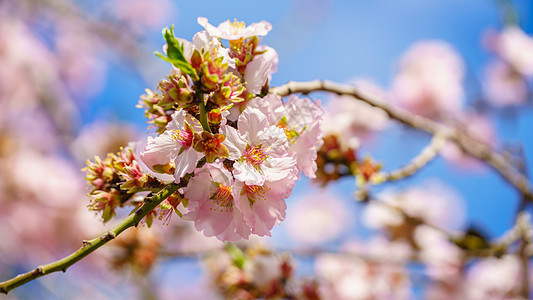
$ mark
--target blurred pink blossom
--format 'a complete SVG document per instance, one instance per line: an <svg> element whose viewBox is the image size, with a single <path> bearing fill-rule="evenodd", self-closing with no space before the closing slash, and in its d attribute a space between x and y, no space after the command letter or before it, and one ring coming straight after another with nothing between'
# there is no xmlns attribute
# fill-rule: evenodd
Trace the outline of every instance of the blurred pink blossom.
<svg viewBox="0 0 533 300"><path fill-rule="evenodd" d="M461 273L463 265L463 251L454 244L450 242L449 237L445 234L427 225L420 225L415 231L414 237L417 244L420 248L419 256L421 261L427 264L427 275L434 279L447 282L452 282L457 285L455 281Z"/></svg>
<svg viewBox="0 0 533 300"><path fill-rule="evenodd" d="M330 193L324 191L312 194L304 195L300 196L298 201L293 203L289 211L289 216L287 219L287 229L294 241L305 245L316 246L334 240L350 229L349 213L348 209L337 197Z"/></svg>
<svg viewBox="0 0 533 300"><path fill-rule="evenodd" d="M516 298L520 298L520 282L521 266L519 258L513 255L504 255L502 258L492 257L485 258L474 264L467 274L467 281L465 285L467 290L466 293L467 299L476 300L494 300Z"/></svg>
<svg viewBox="0 0 533 300"><path fill-rule="evenodd" d="M70 148L74 155L78 160L80 162L84 162L88 159L92 159L96 155L103 157L108 153L114 153L119 151L120 147L126 147L130 141L140 140L140 134L132 124L122 123L115 123L104 121L98 121L84 125L74 141L71 143Z"/></svg>
<svg viewBox="0 0 533 300"><path fill-rule="evenodd" d="M366 225L373 228L395 227L404 222L404 216L395 209L399 209L409 216L419 219L427 223L443 228L453 229L457 230L462 228L465 222L465 206L464 201L454 189L438 181L428 181L418 186L404 190L387 189L377 196L379 200L385 202L385 204L375 201L371 201L367 206L363 214L363 219Z"/></svg>
<svg viewBox="0 0 533 300"><path fill-rule="evenodd" d="M142 0L116 0L114 3L114 8L113 10L118 20L123 22L134 31L141 32L146 28L154 30L162 27L172 20L174 14L176 9L172 1L166 0L152 0L148 1Z"/></svg>
<svg viewBox="0 0 533 300"><path fill-rule="evenodd" d="M517 105L522 104L527 100L528 92L528 88L527 83L524 78L506 63L499 61L494 61L487 66L484 73L483 90L487 100L491 104L497 107L501 107L511 105Z"/></svg>
<svg viewBox="0 0 533 300"><path fill-rule="evenodd" d="M402 265L390 264L363 260L349 254L328 254L320 254L315 261L315 273L320 281L320 292L323 299L347 300L352 299L410 299L410 289L411 285L405 269Z"/></svg>
<svg viewBox="0 0 533 300"><path fill-rule="evenodd" d="M464 63L460 55L454 50L452 46L442 41L435 40L419 42L410 47L401 60L398 72L394 80L391 92L391 101L397 105L421 115L438 119L449 114L457 114L462 108L464 100L464 93L462 83L465 71Z"/></svg>
<svg viewBox="0 0 533 300"><path fill-rule="evenodd" d="M59 71L69 91L78 99L82 98L86 99L97 95L102 89L106 81L106 73L107 69L105 63L101 57L102 53L100 53L104 46L100 41L99 38L85 28L83 28L83 24L77 24L73 22L57 22L58 32L55 40L58 64Z"/></svg>
<svg viewBox="0 0 533 300"><path fill-rule="evenodd" d="M466 112L459 117L458 130L467 134L471 137L483 143L492 148L496 145L497 139L495 130L489 119L482 115ZM462 151L458 146L451 142L448 142L445 147L441 150L440 154L450 162L464 170L475 171L479 171L483 164Z"/></svg>
<svg viewBox="0 0 533 300"><path fill-rule="evenodd" d="M334 133L350 142L350 146L357 146L359 140L366 140L372 137L376 132L384 129L388 124L388 117L385 112L360 101L358 101L349 96L332 96L326 106L326 112L322 126L322 130L326 133ZM377 100L382 100L387 98L386 94L380 87L369 81L365 80L356 79L351 81L356 88L364 95Z"/></svg>
<svg viewBox="0 0 533 300"><path fill-rule="evenodd" d="M533 38L527 34L518 27L514 26L507 26L498 37L496 51L501 58L513 67L516 71L525 76L529 76L533 75Z"/></svg>

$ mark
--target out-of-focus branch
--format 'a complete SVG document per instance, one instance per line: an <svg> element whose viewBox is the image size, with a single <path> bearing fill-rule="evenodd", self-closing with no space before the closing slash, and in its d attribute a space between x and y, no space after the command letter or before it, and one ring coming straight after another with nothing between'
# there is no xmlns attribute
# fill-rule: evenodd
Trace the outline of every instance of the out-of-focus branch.
<svg viewBox="0 0 533 300"><path fill-rule="evenodd" d="M316 80L307 82L290 82L282 86L270 88L270 92L283 96L287 96L291 94L298 93L306 94L317 91L324 91L334 93L340 95L349 95L374 107L381 109L391 118L410 127L427 132L433 135L441 136L455 143L466 153L483 161L489 165L520 192L529 201L533 201L533 190L530 183L527 178L520 173L516 169L511 163L506 160L504 156L496 152L485 144L471 137L464 132L434 121L388 105L385 102L363 94L355 87L351 85L345 85L323 80Z"/></svg>
<svg viewBox="0 0 533 300"><path fill-rule="evenodd" d="M169 196L179 189L180 185L172 183L168 185L158 193L152 196L145 198L143 206L134 213L131 214L118 224L108 231L98 237L88 241L83 241L83 246L75 252L68 256L52 263L40 266L29 272L17 276L9 280L0 283L0 293L6 294L13 289L40 277L54 272L61 271L65 272L69 267L108 242L112 240L129 227L137 226L142 219L158 205Z"/></svg>
<svg viewBox="0 0 533 300"><path fill-rule="evenodd" d="M517 221L517 225L519 229L520 235L520 245L517 254L520 260L521 264L521 288L520 295L525 299L529 299L529 292L530 288L529 283L529 260L530 254L528 253L528 249L531 244L531 228L529 215L522 211L519 215Z"/></svg>
<svg viewBox="0 0 533 300"><path fill-rule="evenodd" d="M413 158L409 164L399 169L388 172L383 174L383 179L386 181L393 181L402 179L413 175L419 170L424 167L438 155L439 151L443 148L446 143L446 138L435 134L430 143L414 158Z"/></svg>

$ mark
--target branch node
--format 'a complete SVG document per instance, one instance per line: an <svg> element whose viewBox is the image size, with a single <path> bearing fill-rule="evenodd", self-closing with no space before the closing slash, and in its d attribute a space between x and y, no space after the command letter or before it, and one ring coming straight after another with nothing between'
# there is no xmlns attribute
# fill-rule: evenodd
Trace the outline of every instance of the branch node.
<svg viewBox="0 0 533 300"><path fill-rule="evenodd" d="M83 240L82 242L83 246L90 246L93 244L91 242L87 240Z"/></svg>
<svg viewBox="0 0 533 300"><path fill-rule="evenodd" d="M103 236L102 236L101 240L104 241L109 241L115 238L115 234L111 232L108 232L108 233Z"/></svg>
<svg viewBox="0 0 533 300"><path fill-rule="evenodd" d="M7 295L8 293L7 289L4 287L0 287L0 293L3 294Z"/></svg>
<svg viewBox="0 0 533 300"><path fill-rule="evenodd" d="M34 269L33 273L38 276L39 275L43 275L43 271L42 267L36 267L38 268Z"/></svg>

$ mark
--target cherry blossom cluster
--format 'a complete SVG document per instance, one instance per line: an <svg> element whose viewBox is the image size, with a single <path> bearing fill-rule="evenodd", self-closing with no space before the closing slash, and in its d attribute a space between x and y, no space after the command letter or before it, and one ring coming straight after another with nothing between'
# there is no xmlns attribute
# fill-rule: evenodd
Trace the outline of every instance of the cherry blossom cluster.
<svg viewBox="0 0 533 300"><path fill-rule="evenodd" d="M291 96L285 103L278 95L268 94L270 76L276 69L278 57L274 49L260 44L260 38L270 31L271 25L265 21L246 26L241 22L225 22L214 28L205 18L198 18L198 23L206 29L194 35L192 42L174 37L173 28L162 31L166 42L164 53L156 54L173 65L172 73L161 81L155 91L148 90L140 99L139 106L143 108L151 128L155 129L157 135L148 137L120 155L111 155L105 160L98 159L87 167L88 179L94 187L91 210L102 211L105 222L112 216L115 207L122 206L127 199L122 195L145 191L151 191L165 183L173 182L184 185L173 199L168 199L153 213L168 223L173 210L186 220L193 221L197 230L221 240L238 240L254 234L261 236L270 235L271 229L285 219L285 200L291 193L300 172L311 178L315 178L317 150L322 144L321 122L323 113L320 102ZM105 184L113 186L114 190L101 190Z"/></svg>
<svg viewBox="0 0 533 300"><path fill-rule="evenodd" d="M87 166L83 169L86 173L86 179L89 183L91 187L89 195L91 199L90 210L101 212L104 223L108 221L115 215L115 208L130 204L134 205L133 201L128 201L138 192L149 186L157 187L161 186L158 180L143 173L139 165L131 148L128 147L115 154L111 153L103 160L96 155L94 162L87 161Z"/></svg>

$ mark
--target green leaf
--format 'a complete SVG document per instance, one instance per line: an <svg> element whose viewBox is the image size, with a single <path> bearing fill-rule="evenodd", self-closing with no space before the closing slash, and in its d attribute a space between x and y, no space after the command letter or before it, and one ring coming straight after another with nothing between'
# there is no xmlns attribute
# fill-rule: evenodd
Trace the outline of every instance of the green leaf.
<svg viewBox="0 0 533 300"><path fill-rule="evenodd" d="M102 216L104 224L105 223L109 221L113 215L113 212L110 206L108 205L105 206Z"/></svg>
<svg viewBox="0 0 533 300"><path fill-rule="evenodd" d="M175 67L179 69L183 72L190 75L194 79L192 80L197 80L198 78L196 71L186 59L183 53L183 45L181 45L174 35L174 27L173 25L169 28L164 28L162 33L167 43L167 56L159 52L155 52L155 55L159 57L165 61L172 63Z"/></svg>
<svg viewBox="0 0 533 300"><path fill-rule="evenodd" d="M234 264L239 268L242 269L246 260L246 258L244 252L232 243L227 243L226 246L226 251L232 256Z"/></svg>

